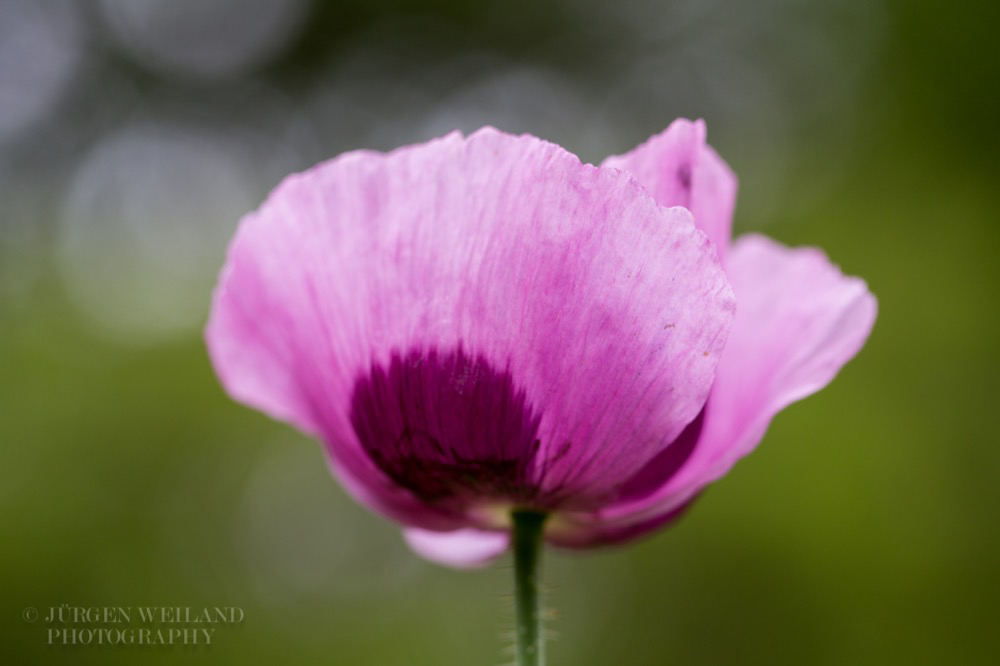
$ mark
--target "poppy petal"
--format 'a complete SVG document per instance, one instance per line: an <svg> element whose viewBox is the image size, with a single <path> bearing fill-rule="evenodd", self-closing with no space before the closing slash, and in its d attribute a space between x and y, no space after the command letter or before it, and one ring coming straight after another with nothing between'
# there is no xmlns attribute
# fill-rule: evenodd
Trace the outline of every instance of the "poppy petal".
<svg viewBox="0 0 1000 666"><path fill-rule="evenodd" d="M443 482L436 468L429 478L425 459L394 466L379 465L372 447L391 451L393 442L362 442L357 426L377 418L351 418L358 387L376 375L384 380L365 395L383 395L395 360L438 358L449 384L433 373L399 372L399 386L407 386L407 404L388 408L392 418L414 414L448 434L474 427L471 415L450 414L433 388L446 386L448 400L463 400L459 379L472 391L507 391L518 400L475 399L492 418L502 419L513 403L532 415L512 415L536 434L516 482L531 484L545 503L595 507L682 431L703 407L733 316L734 298L712 246L684 208L660 208L628 173L586 165L559 147L528 136L515 137L487 128L465 139L459 134L384 154L363 151L347 154L285 181L258 211L244 218L231 245L206 334L216 371L233 397L323 438L339 478L360 501L407 525L439 531L476 525L460 505L436 502L419 483L400 483L400 474L416 469L441 493ZM472 430L466 440L441 445L442 438L420 433L423 449L447 460L474 458L487 446ZM506 478L488 484L495 491Z"/></svg>
<svg viewBox="0 0 1000 666"><path fill-rule="evenodd" d="M744 235L734 243L727 268L739 301L739 310L693 445L687 446L684 435L622 487L622 500L582 522L575 531L568 529L562 545L581 546L627 540L668 520L707 484L723 476L738 459L748 454L761 440L772 418L789 404L822 389L861 348L873 327L877 309L876 300L861 279L844 276L819 250L811 248L789 249L761 235ZM677 446L685 449L682 464L669 451Z"/></svg>
<svg viewBox="0 0 1000 666"><path fill-rule="evenodd" d="M468 528L445 532L438 532L414 528L405 528L403 532L404 539L412 550L426 559L439 564L457 568L476 568L488 566L505 552L510 542L509 532L499 531L487 531Z"/></svg>
<svg viewBox="0 0 1000 666"><path fill-rule="evenodd" d="M677 119L666 129L624 155L608 157L601 165L629 171L662 206L683 206L692 212L696 224L715 245L720 257L724 257L730 241L732 219L737 191L737 179L729 167L707 143L705 122Z"/></svg>

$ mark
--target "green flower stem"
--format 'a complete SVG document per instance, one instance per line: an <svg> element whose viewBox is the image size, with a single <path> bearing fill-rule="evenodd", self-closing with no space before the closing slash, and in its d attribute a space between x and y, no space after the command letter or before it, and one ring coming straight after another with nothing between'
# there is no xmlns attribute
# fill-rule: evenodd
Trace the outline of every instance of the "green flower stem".
<svg viewBox="0 0 1000 666"><path fill-rule="evenodd" d="M515 584L516 624L516 666L545 666L543 638L541 632L541 611L539 593L543 527L547 514L530 511L513 511L512 516Z"/></svg>

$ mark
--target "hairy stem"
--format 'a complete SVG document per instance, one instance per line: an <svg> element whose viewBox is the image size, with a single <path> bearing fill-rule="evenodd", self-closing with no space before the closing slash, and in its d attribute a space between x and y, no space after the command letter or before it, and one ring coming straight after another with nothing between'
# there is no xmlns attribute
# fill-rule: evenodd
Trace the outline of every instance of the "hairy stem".
<svg viewBox="0 0 1000 666"><path fill-rule="evenodd" d="M539 583L541 563L543 525L546 517L544 513L529 511L513 511L512 516L515 584L516 624L516 666L545 666L543 638L541 632L541 611L539 591Z"/></svg>

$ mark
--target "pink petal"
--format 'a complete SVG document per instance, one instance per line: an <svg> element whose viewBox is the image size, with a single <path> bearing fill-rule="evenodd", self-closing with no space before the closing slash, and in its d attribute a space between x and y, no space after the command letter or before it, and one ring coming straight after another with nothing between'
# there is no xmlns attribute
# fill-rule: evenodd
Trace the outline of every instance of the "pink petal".
<svg viewBox="0 0 1000 666"><path fill-rule="evenodd" d="M683 206L693 213L696 225L712 240L721 258L725 255L730 241L732 219L737 189L737 180L731 170L712 148L705 143L706 131L704 122L680 119L675 121L664 131L624 155L608 157L601 165L629 171L662 206Z"/></svg>
<svg viewBox="0 0 1000 666"><path fill-rule="evenodd" d="M563 545L580 546L624 540L664 523L706 485L724 475L739 458L749 453L761 440L772 418L789 404L822 389L861 348L872 329L878 306L862 279L846 277L817 249L789 249L760 235L746 235L735 242L727 268L739 301L738 313L700 424L696 421L689 430L699 428L693 443L684 437L660 455L623 487L621 501L597 516L581 518L581 525L562 539Z"/></svg>
<svg viewBox="0 0 1000 666"><path fill-rule="evenodd" d="M435 563L458 568L477 568L489 565L502 555L507 549L510 540L509 533L504 531L487 531L468 528L447 532L438 532L414 528L405 528L403 532L404 539L416 553Z"/></svg>
<svg viewBox="0 0 1000 666"><path fill-rule="evenodd" d="M538 440L523 474L550 501L595 505L677 436L702 408L733 316L733 296L712 247L684 209L661 209L628 174L586 165L556 145L485 129L466 139L457 134L387 154L351 153L286 180L257 212L245 217L231 246L206 334L212 359L225 387L235 398L324 438L338 475L357 499L405 524L441 531L483 524L454 503L444 506L372 459L372 441L362 444L354 423L377 423L378 414L352 421L352 404L361 380L379 375L369 394L377 397L394 385L408 393L407 404L386 407L385 419L404 419L421 409L420 419L446 433L467 432L467 441L444 444L441 461L474 459L490 446L474 416L441 407L435 387L451 402L471 400L490 418L502 420L513 402L490 395L468 398L461 392L507 387L537 419L526 419ZM441 372L409 372L434 351ZM443 439L423 436L425 453ZM373 442L391 456L393 442ZM393 359L405 361L393 381Z"/></svg>

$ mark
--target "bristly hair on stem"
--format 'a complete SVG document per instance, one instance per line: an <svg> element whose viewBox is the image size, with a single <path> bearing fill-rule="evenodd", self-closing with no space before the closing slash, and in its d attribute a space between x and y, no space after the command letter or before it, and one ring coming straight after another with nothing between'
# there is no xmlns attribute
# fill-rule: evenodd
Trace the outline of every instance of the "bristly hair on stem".
<svg viewBox="0 0 1000 666"><path fill-rule="evenodd" d="M512 514L515 587L516 645L515 650L517 666L545 666L544 637L541 628L540 582L543 527L547 516L541 512L525 510L514 510Z"/></svg>

